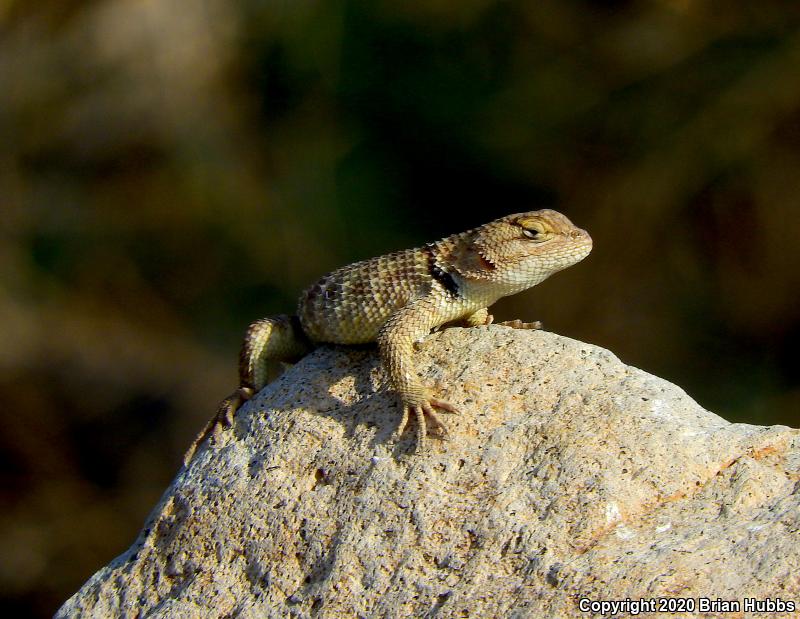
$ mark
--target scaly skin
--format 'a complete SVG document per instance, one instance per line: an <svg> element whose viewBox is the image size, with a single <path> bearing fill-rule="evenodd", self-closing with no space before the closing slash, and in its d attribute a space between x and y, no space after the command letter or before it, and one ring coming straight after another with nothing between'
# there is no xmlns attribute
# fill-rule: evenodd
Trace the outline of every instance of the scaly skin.
<svg viewBox="0 0 800 619"><path fill-rule="evenodd" d="M573 225L564 215L550 209L506 216L484 225L416 249L402 251L344 266L321 278L300 296L297 315L262 319L252 324L246 334L240 360L240 388L220 404L217 414L196 439L184 458L187 463L204 439L231 424L236 410L266 384L267 366L274 361L295 361L321 343L348 344L376 342L404 412L396 435L401 436L412 413L417 420L417 451L424 447L428 418L441 437L445 434L444 426L438 419L434 409L457 412L450 403L436 398L421 382L414 369L414 344L443 324L457 321L469 326L492 323L488 307L501 298L533 287L554 273L579 262L591 252L592 240L587 232ZM516 321L501 323L514 328L539 328L541 324Z"/></svg>

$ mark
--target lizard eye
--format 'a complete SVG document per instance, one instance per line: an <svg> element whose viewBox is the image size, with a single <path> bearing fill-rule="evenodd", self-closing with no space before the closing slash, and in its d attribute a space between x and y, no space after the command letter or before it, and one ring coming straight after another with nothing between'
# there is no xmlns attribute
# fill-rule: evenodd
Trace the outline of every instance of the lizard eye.
<svg viewBox="0 0 800 619"><path fill-rule="evenodd" d="M532 239L536 239L538 236L540 231L535 229L523 229L523 234L527 237Z"/></svg>
<svg viewBox="0 0 800 619"><path fill-rule="evenodd" d="M547 240L550 236L547 225L536 217L521 217L515 222L521 229L524 236L532 240L541 241Z"/></svg>

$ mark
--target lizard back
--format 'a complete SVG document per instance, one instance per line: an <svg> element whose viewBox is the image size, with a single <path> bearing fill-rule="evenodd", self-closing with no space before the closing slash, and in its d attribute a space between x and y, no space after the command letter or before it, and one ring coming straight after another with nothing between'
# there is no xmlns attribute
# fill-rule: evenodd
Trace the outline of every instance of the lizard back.
<svg viewBox="0 0 800 619"><path fill-rule="evenodd" d="M374 342L380 329L391 315L414 298L426 294L432 285L427 254L424 248L400 251L355 263L335 270L324 276L303 292L300 298L297 312L302 327L307 336L314 341L341 344L353 344Z"/></svg>

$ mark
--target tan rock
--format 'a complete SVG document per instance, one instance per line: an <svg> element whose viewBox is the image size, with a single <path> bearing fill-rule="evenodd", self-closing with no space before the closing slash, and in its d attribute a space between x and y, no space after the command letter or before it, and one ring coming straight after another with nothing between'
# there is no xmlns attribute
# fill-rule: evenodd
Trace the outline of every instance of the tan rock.
<svg viewBox="0 0 800 619"><path fill-rule="evenodd" d="M690 598L695 608L682 616L699 616L698 599L800 601L800 430L731 423L701 408L678 387L623 363L604 349L552 334L493 326L444 330L421 344L418 370L440 396L460 407L462 414L445 416L451 440L430 440L427 453L414 456L412 431L399 444L391 438L400 413L373 351L324 347L301 361L239 412L237 423L217 448L203 448L189 468L178 475L132 548L97 573L60 610L57 617L212 617L358 617L585 617L578 600ZM704 616L760 616L744 612Z"/></svg>

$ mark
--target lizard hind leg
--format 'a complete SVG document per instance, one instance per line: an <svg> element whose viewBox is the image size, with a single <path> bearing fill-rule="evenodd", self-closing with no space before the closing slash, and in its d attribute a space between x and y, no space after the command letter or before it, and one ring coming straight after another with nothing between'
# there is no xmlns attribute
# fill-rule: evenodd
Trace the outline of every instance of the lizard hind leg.
<svg viewBox="0 0 800 619"><path fill-rule="evenodd" d="M246 401L250 399L267 384L269 368L276 362L295 362L312 350L313 346L304 333L296 316L280 315L274 317L264 318L252 323L247 329L240 352L239 373L240 387L218 405L216 413L197 436L184 456L184 463L189 464L198 447L209 437L213 435L215 442L219 440L222 430L231 426L236 412Z"/></svg>
<svg viewBox="0 0 800 619"><path fill-rule="evenodd" d="M313 346L304 333L296 316L280 315L273 317L263 318L252 323L247 329L240 353L239 368L240 386L252 388L255 394L267 384L269 368L277 362L294 363L311 351Z"/></svg>

